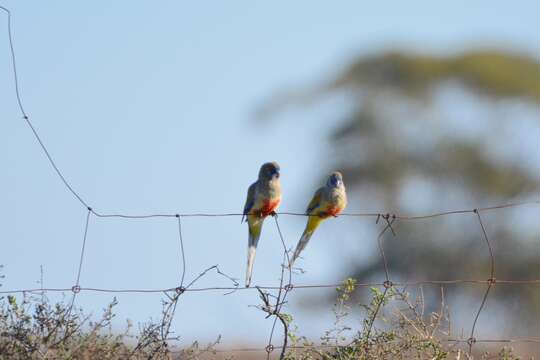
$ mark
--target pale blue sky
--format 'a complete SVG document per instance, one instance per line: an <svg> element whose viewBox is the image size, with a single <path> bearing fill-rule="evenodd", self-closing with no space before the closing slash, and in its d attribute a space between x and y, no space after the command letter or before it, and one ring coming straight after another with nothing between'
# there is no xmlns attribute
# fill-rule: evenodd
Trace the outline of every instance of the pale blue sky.
<svg viewBox="0 0 540 360"><path fill-rule="evenodd" d="M454 1L443 4L430 1L406 1L386 7L373 3L352 1L322 4L307 1L287 2L151 2L129 2L4 1L0 4L11 9L22 93L26 109L56 161L76 190L95 208L104 212L237 212L242 208L247 187L256 177L260 164L273 159L282 164L283 211L300 211L332 159L324 132L336 125L327 121L343 111L341 102L310 111L289 111L270 127L253 124L253 111L271 94L286 87L319 82L339 71L355 55L396 48L412 48L422 51L453 52L479 44L515 48L540 57L539 6L537 2ZM47 287L66 287L74 283L86 211L70 195L53 172L18 112L12 79L6 29L6 17L0 17L0 151L2 202L0 236L3 245L0 260L5 266L4 288L34 287L42 264ZM92 219L81 280L83 286L113 288L157 288L173 286L178 282L179 258L175 219L135 221ZM258 303L257 293L246 291L223 297L218 293L190 294L183 299L174 326L185 342L222 335L225 345L242 342L264 343L272 323L249 305ZM242 280L245 274L246 230L238 218L185 219L184 225L188 280L210 265L219 264L223 271ZM310 262L305 262L307 273L294 281L304 283L339 281L349 259L339 262L340 247L374 247L374 243L360 245L356 239L370 238L374 227L353 236L344 225L350 219L339 219L321 228L319 240L335 238L334 243L319 241L310 245ZM278 280L281 247L273 224L266 224L254 271L254 283L269 284ZM119 295L118 316L139 322L160 314L159 295ZM303 333L317 335L332 322L330 309L313 323L310 314L301 311L301 291L291 292L290 305ZM304 218L281 218L288 245L292 247L301 231ZM82 293L77 302L87 309L99 310L111 295ZM199 285L227 285L221 278L210 276ZM352 204L350 211L374 210L367 204Z"/></svg>

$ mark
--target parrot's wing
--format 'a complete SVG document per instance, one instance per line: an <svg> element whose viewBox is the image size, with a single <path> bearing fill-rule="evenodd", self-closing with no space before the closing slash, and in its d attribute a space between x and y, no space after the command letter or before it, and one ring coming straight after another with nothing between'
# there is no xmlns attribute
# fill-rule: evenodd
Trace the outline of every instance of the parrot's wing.
<svg viewBox="0 0 540 360"><path fill-rule="evenodd" d="M306 213L308 215L312 213L320 204L321 198L324 188L319 188L315 193L307 208Z"/></svg>
<svg viewBox="0 0 540 360"><path fill-rule="evenodd" d="M248 191L245 205L243 211L243 215L241 221L242 222L243 222L246 216L251 210L254 204L255 200L255 196L256 182L248 187Z"/></svg>

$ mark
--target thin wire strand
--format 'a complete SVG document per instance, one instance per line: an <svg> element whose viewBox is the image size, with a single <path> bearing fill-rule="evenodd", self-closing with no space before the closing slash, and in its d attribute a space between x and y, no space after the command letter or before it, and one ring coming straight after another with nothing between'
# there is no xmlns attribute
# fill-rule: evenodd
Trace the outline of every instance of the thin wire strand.
<svg viewBox="0 0 540 360"><path fill-rule="evenodd" d="M394 218L388 222L388 217L385 217L387 223L383 230L378 234L377 238L377 242L384 267L386 281L383 284L384 290L369 321L369 325L366 334L366 339L368 342L375 322L378 314L383 303L385 299L387 293L391 285L389 275L389 271L385 254L384 249L382 245L382 239L385 233L388 229L392 229L392 224L396 218ZM366 344L367 347L370 344Z"/></svg>
<svg viewBox="0 0 540 360"><path fill-rule="evenodd" d="M475 210L475 214L477 215L477 219L481 228L482 234L488 248L490 257L490 277L488 280L488 286L485 292L479 308L474 319L470 335L468 342L469 348L469 357L472 353L472 350L476 340L474 336L476 328L477 322L482 311L483 310L489 294L495 280L495 260L493 250L479 211Z"/></svg>
<svg viewBox="0 0 540 360"><path fill-rule="evenodd" d="M7 13L8 33L11 56L16 96L19 107L25 121L30 128L35 137L49 161L55 171L69 191L77 198L79 202L87 208L91 208L73 188L59 169L41 138L29 118L24 108L20 91L20 87L18 78L16 57L14 48L11 21L11 12L6 8L0 5L0 9Z"/></svg>
<svg viewBox="0 0 540 360"><path fill-rule="evenodd" d="M458 285L460 284L478 286L483 285L489 285L489 279L455 279L451 280L425 280L405 282L396 282L391 285L395 286L404 287L426 285L440 286L441 285ZM174 287L154 289L134 289L87 287L80 287L80 292L122 293L138 293L142 294L149 293L160 293L173 291L177 290L175 285ZM195 288L186 287L184 292L218 292L235 290L235 292L240 291L253 291L258 288L262 290L279 290L280 286L272 286L243 287L230 287L222 286ZM37 287L33 288L2 290L0 294L15 294L49 292L67 292L72 291L72 287L46 288ZM540 285L540 279L516 280L504 280L496 279L496 285L519 286ZM324 289L334 289L344 284L342 283L337 283L333 284L298 284L300 285L291 284L292 288L301 290ZM376 282L371 283L357 283L355 287L369 287L384 286L384 283ZM286 291L287 284L281 288Z"/></svg>
<svg viewBox="0 0 540 360"><path fill-rule="evenodd" d="M64 176L57 166L55 162L47 149L44 144L42 140L31 122L27 116L24 119L32 131L36 139L39 143L42 149L49 161L51 165L62 181L68 190L75 196L78 201L88 209L91 210L91 208L88 204L73 188Z"/></svg>
<svg viewBox="0 0 540 360"><path fill-rule="evenodd" d="M76 281L76 286L79 287L80 283L80 278L84 259L86 244L87 237L91 213L90 209L87 213L85 225L84 229L84 233L82 245L81 249L80 258L77 274Z"/></svg>
<svg viewBox="0 0 540 360"><path fill-rule="evenodd" d="M11 20L11 12L6 8L0 5L0 9L6 12L7 16L7 21L8 35L10 50L12 64L13 76L15 87L15 92L18 105L23 117L27 118L26 112L23 105L21 98L19 87L19 82L18 78L17 65L14 47L12 31Z"/></svg>
<svg viewBox="0 0 540 360"><path fill-rule="evenodd" d="M377 218L383 216L389 216L398 220L409 221L429 219L451 215L475 213L475 211L484 212L492 211L496 210L536 205L540 204L540 201L529 201L527 202L506 203L487 207L481 207L474 209L468 209L444 211L426 214L414 215L401 214L384 211L378 212L360 212L342 213L337 217L366 217ZM110 213L101 213L92 209L94 215L101 218L147 219L151 218L183 217L238 217L245 216L245 214L236 212L212 213L166 213L144 214ZM277 212L276 215L295 216L306 217L317 216L319 215L312 215L301 212Z"/></svg>
<svg viewBox="0 0 540 360"><path fill-rule="evenodd" d="M177 216L178 230L180 247L182 262L182 269L180 286L183 287L186 271L186 261L185 256L183 239L182 232L182 227L181 220L180 216Z"/></svg>
<svg viewBox="0 0 540 360"><path fill-rule="evenodd" d="M478 210L474 213L476 213L479 224L481 228L483 237L485 241L489 251L490 261L490 279L495 279L495 259L493 250L483 222L480 214L480 210Z"/></svg>
<svg viewBox="0 0 540 360"><path fill-rule="evenodd" d="M291 264L289 253L285 242L284 237L279 224L278 217L274 215L274 218L279 237L280 238L284 253L284 257L287 261L288 283L284 288L283 285L284 268L285 264L282 265L282 269L280 281L280 287L286 290L282 300L277 302L279 306L278 313L285 302L285 298L290 290L292 289L292 273L290 264Z"/></svg>
<svg viewBox="0 0 540 360"><path fill-rule="evenodd" d="M90 209L87 212L85 224L84 228L84 232L81 250L80 257L79 265L78 267L75 285L71 287L72 296L68 312L67 311L66 319L67 321L66 326L68 326L69 320L75 301L77 295L80 291L80 279L84 257L87 237L88 231L91 212ZM42 292L43 294L43 289Z"/></svg>
<svg viewBox="0 0 540 360"><path fill-rule="evenodd" d="M283 256L283 261L281 271L280 282L278 294L276 301L274 319L269 337L267 348L268 350L273 349L272 341L277 321L280 315L281 308L285 304L285 300L289 291L292 289L292 275L290 259L287 247L279 223L277 214L274 219L276 226L283 248L284 255ZM288 329L285 328L284 338L283 342L282 351L280 355L280 359L284 359L288 334ZM285 267L286 267L289 275L287 286L283 287ZM267 358L269 360L271 351L267 351ZM285 265L285 259L287 263Z"/></svg>
<svg viewBox="0 0 540 360"><path fill-rule="evenodd" d="M377 237L377 243L382 261L383 261L386 282L390 282L389 274L389 270L387 261L386 257L382 243L383 237L385 233L392 225L395 219L391 219L386 225Z"/></svg>
<svg viewBox="0 0 540 360"><path fill-rule="evenodd" d="M504 339L477 339L476 342L481 343L540 343L540 338L514 338ZM342 348L350 346L349 344L315 344L311 345L302 345L288 346L287 349L323 349ZM245 348L217 349L212 350L219 353L246 352L261 352L266 351L266 348L247 347ZM444 342L467 343L468 339L458 339L451 338L447 339L440 339ZM281 346L277 346L273 349L281 349Z"/></svg>

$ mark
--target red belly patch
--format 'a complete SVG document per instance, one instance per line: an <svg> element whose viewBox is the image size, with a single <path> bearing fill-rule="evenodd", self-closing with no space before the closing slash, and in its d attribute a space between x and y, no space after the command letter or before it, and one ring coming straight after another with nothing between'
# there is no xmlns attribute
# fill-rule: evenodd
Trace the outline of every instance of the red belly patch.
<svg viewBox="0 0 540 360"><path fill-rule="evenodd" d="M324 212L327 214L327 218L329 216L337 216L341 213L343 209L339 207L330 207Z"/></svg>
<svg viewBox="0 0 540 360"><path fill-rule="evenodd" d="M271 201L269 200L267 200L265 201L263 206L260 211L260 216L265 217L269 215L274 211L276 210L280 202L280 199L279 199Z"/></svg>

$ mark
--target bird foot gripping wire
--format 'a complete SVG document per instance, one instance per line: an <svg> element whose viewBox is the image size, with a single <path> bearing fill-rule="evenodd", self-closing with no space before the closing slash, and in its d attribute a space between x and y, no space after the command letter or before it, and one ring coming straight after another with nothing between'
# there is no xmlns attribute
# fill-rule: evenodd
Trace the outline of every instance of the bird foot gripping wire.
<svg viewBox="0 0 540 360"><path fill-rule="evenodd" d="M175 288L175 291L177 295L182 295L186 290L186 288L182 286L179 286Z"/></svg>

